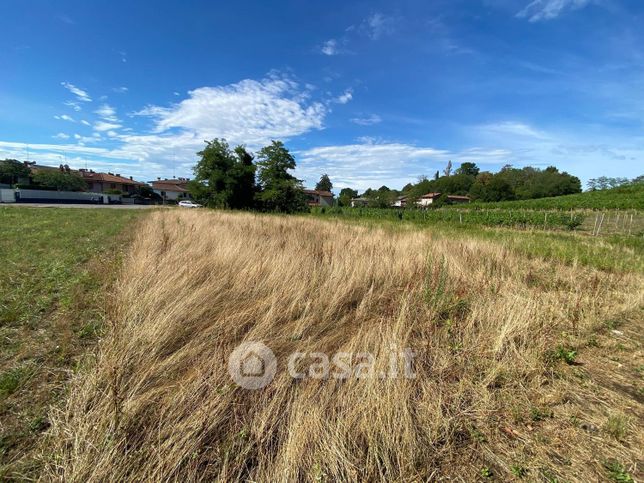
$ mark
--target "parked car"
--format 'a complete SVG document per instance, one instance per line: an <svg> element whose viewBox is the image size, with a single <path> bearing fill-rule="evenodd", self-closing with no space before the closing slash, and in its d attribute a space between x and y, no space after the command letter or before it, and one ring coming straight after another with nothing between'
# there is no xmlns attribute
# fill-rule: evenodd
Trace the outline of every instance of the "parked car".
<svg viewBox="0 0 644 483"><path fill-rule="evenodd" d="M186 208L200 208L203 206L200 204L196 203L192 201L187 200L185 201L180 201L178 204L178 206Z"/></svg>

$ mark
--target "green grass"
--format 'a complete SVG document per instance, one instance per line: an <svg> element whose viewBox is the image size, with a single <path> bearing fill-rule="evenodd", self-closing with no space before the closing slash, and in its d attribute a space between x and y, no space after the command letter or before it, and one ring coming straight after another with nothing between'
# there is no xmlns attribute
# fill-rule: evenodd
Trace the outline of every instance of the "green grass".
<svg viewBox="0 0 644 483"><path fill-rule="evenodd" d="M585 209L604 210L609 209L632 210L644 211L644 182L634 185L621 187L605 190L595 191L563 196L528 200L479 203L473 203L470 207L514 209L537 209L558 210Z"/></svg>
<svg viewBox="0 0 644 483"><path fill-rule="evenodd" d="M644 236L613 235L602 237L594 237L574 232L558 232L534 230L520 230L502 227L491 227L444 222L437 222L422 224L402 220L363 218L350 218L339 216L327 212L323 214L313 213L305 216L315 216L341 220L365 226L393 230L423 229L430 230L434 236L451 238L464 237L471 237L502 244L508 248L529 258L535 257L562 262L568 265L582 265L608 271L644 273Z"/></svg>
<svg viewBox="0 0 644 483"><path fill-rule="evenodd" d="M140 210L25 208L0 206L0 357L0 478L27 471L29 464L20 456L28 455L39 435L48 425L46 414L49 407L60 393L60 387L88 345L94 343L102 325L102 287L117 269L119 253L127 239L127 227L135 228L133 221L144 213Z"/></svg>

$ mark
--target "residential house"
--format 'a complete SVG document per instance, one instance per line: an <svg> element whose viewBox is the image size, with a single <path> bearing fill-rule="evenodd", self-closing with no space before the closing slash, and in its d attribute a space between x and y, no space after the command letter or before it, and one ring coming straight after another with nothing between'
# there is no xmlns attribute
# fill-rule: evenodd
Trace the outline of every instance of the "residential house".
<svg viewBox="0 0 644 483"><path fill-rule="evenodd" d="M190 199L190 194L188 190L187 185L190 180L187 178L165 179L157 178L157 180L150 182L155 193L156 193L162 197L164 201L175 201L179 199Z"/></svg>
<svg viewBox="0 0 644 483"><path fill-rule="evenodd" d="M332 193L328 191L313 190L305 189L304 192L307 197L307 202L309 206L329 207L333 206L334 197Z"/></svg>
<svg viewBox="0 0 644 483"><path fill-rule="evenodd" d="M350 202L352 208L353 207L364 207L368 205L369 201L367 198L359 197L357 198L352 198Z"/></svg>
<svg viewBox="0 0 644 483"><path fill-rule="evenodd" d="M396 200L392 203L392 207L397 207L401 208L406 206L407 202L407 197L405 196L400 196L396 198Z"/></svg>
<svg viewBox="0 0 644 483"><path fill-rule="evenodd" d="M418 206L422 207L426 207L430 205L442 195L438 192L430 192L420 197L417 202ZM447 195L447 200L449 203L456 204L469 203L471 199L467 196L453 195Z"/></svg>
<svg viewBox="0 0 644 483"><path fill-rule="evenodd" d="M98 193L102 193L119 191L124 194L132 194L136 193L138 187L146 185L144 183L136 181L131 177L124 177L119 174L94 172L93 170L81 169L78 172L88 185L88 191Z"/></svg>

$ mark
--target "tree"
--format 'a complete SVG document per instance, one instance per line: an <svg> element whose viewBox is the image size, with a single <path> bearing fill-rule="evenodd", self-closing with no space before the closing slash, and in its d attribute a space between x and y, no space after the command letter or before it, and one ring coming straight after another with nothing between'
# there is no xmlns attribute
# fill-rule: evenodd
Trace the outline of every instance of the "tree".
<svg viewBox="0 0 644 483"><path fill-rule="evenodd" d="M254 208L255 196L257 190L255 178L256 176L256 168L253 162L253 156L248 152L244 146L240 145L234 149L236 161L232 168L233 178L237 181L234 185L230 201L231 208L244 209Z"/></svg>
<svg viewBox="0 0 644 483"><path fill-rule="evenodd" d="M492 175L486 182L482 179L478 179L472 187L471 192L472 196L483 201L498 201L511 200L515 198L515 195L511 185L507 180L497 175Z"/></svg>
<svg viewBox="0 0 644 483"><path fill-rule="evenodd" d="M591 179L587 183L591 191L609 189L625 185L629 183L629 180L626 178L614 178L603 176Z"/></svg>
<svg viewBox="0 0 644 483"><path fill-rule="evenodd" d="M195 179L188 184L188 190L193 197L207 206L214 207L240 209L249 208L253 206L255 191L255 167L252 162L253 158L242 146L237 146L233 152L224 138L207 141L205 149L197 154L201 157L194 169Z"/></svg>
<svg viewBox="0 0 644 483"><path fill-rule="evenodd" d="M338 204L341 206L351 206L351 199L358 197L358 191L350 188L343 188L340 192L338 199Z"/></svg>
<svg viewBox="0 0 644 483"><path fill-rule="evenodd" d="M365 192L364 196L367 198L369 207L386 208L391 206L395 199L398 193L394 191L383 185L377 191L369 190L368 189L369 193Z"/></svg>
<svg viewBox="0 0 644 483"><path fill-rule="evenodd" d="M459 174L471 176L475 177L479 174L480 170L475 163L469 162L463 162L457 170L455 170L455 174Z"/></svg>
<svg viewBox="0 0 644 483"><path fill-rule="evenodd" d="M39 187L54 189L58 191L82 191L86 189L87 185L84 179L79 174L58 169L41 169L32 178L35 184L41 186Z"/></svg>
<svg viewBox="0 0 644 483"><path fill-rule="evenodd" d="M316 190L321 191L326 191L331 192L333 187L332 183L328 175L327 174L323 174L318 182L315 187Z"/></svg>
<svg viewBox="0 0 644 483"><path fill-rule="evenodd" d="M450 176L451 174L452 167L452 163L450 159L444 171L444 175L446 176Z"/></svg>
<svg viewBox="0 0 644 483"><path fill-rule="evenodd" d="M256 197L262 208L267 211L274 211L291 213L301 211L306 211L307 206L302 187L302 182L288 172L296 167L296 161L281 141L273 141L270 145L263 148L259 151L257 165L259 190Z"/></svg>
<svg viewBox="0 0 644 483"><path fill-rule="evenodd" d="M19 178L26 178L30 175L30 171L29 167L17 160L13 159L6 159L0 162L0 182L7 183L12 185L18 182Z"/></svg>
<svg viewBox="0 0 644 483"><path fill-rule="evenodd" d="M435 172L434 179L434 180L438 180L440 176L440 174L438 170Z"/></svg>

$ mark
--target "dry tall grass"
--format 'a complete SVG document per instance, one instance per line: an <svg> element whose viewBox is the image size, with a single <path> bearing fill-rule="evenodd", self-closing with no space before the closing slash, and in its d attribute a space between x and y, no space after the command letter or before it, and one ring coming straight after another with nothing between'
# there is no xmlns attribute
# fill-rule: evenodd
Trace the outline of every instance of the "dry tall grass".
<svg viewBox="0 0 644 483"><path fill-rule="evenodd" d="M626 465L636 461L642 442L641 430L631 428L629 441L589 434L560 416L579 403L578 417L600 425L607 406L599 389L578 382L571 369L548 355L560 344L581 342L608 317L631 312L641 306L642 280L634 275L610 274L521 258L490 242L439 239L424 231L393 232L309 219L206 212L155 212L143 223L123 268L110 311L112 326L91 369L81 372L73 384L68 406L55 417L51 428L47 477L78 481L97 480L130 481L145 479L285 481L312 480L426 480L444 476L471 481L486 467L499 476L525 469L535 479L553 476L594 481L603 474L602 461L612 457ZM293 380L284 368L291 352L372 352L384 369L391 346L414 348L416 379ZM264 341L278 356L278 372L272 383L262 390L250 391L234 386L227 371L227 357L244 340ZM610 410L630 405L626 396L614 395ZM583 404L588 393L600 401L592 410ZM554 419L548 412L557 406Z"/></svg>

